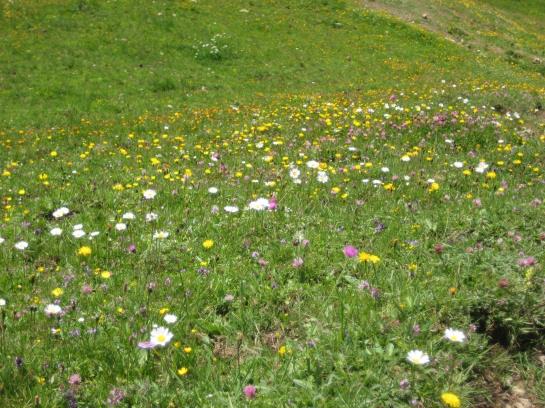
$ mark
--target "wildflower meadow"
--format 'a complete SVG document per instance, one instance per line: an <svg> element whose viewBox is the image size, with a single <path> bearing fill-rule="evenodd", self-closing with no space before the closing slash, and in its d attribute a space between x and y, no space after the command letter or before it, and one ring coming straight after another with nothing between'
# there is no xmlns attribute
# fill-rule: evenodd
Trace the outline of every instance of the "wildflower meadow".
<svg viewBox="0 0 545 408"><path fill-rule="evenodd" d="M208 1L13 1L2 4L0 71L0 407L537 407L545 404L545 226L545 81L542 73L493 53L479 54L387 14L354 1ZM527 14L530 22L545 9L537 7Z"/></svg>

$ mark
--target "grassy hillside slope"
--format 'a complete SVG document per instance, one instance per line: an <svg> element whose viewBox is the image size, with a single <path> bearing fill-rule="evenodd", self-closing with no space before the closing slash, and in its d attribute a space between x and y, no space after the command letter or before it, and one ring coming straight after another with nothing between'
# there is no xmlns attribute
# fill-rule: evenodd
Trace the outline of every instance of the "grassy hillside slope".
<svg viewBox="0 0 545 408"><path fill-rule="evenodd" d="M372 9L378 9L432 31L470 49L476 53L483 54L491 58L496 62L503 61L522 68L530 73L535 72L545 78L545 2L532 0L488 0L482 1L464 0L364 0L360 3Z"/></svg>
<svg viewBox="0 0 545 408"><path fill-rule="evenodd" d="M364 11L355 3L338 0L290 0L260 1L238 0L160 1L20 0L2 3L0 15L0 109L0 122L10 124L54 124L76 122L82 117L112 117L152 110L165 111L167 107L202 106L262 100L289 94L321 94L433 84L441 79L535 83L536 78L505 64L494 65L446 41L383 16Z"/></svg>
<svg viewBox="0 0 545 408"><path fill-rule="evenodd" d="M409 24L396 17L347 0L9 0L0 3L0 407L250 407L527 408L545 405L545 231L543 226L545 171L544 83L540 72L493 53L478 52L442 38L443 32ZM541 9L536 5L511 20L539 32ZM486 3L465 1L467 12L480 19ZM515 2L501 0L493 13L516 9ZM535 41L520 34L521 47L532 53ZM449 16L449 4L435 3Z"/></svg>

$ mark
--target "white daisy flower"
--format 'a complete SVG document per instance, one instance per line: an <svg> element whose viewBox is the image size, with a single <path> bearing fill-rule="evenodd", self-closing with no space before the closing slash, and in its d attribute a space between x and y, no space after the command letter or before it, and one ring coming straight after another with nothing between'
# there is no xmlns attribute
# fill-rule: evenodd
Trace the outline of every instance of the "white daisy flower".
<svg viewBox="0 0 545 408"><path fill-rule="evenodd" d="M127 229L127 225L124 223L117 223L115 226L115 228L116 230L122 232L120 231L125 231Z"/></svg>
<svg viewBox="0 0 545 408"><path fill-rule="evenodd" d="M78 239L81 238L87 234L82 230L80 229L76 229L78 230L74 230L72 234L74 238Z"/></svg>
<svg viewBox="0 0 545 408"><path fill-rule="evenodd" d="M169 324L174 324L178 320L177 316L176 316L172 314L166 314L164 317L164 321Z"/></svg>
<svg viewBox="0 0 545 408"><path fill-rule="evenodd" d="M153 235L153 239L164 239L168 238L169 234L168 232L164 231L156 231Z"/></svg>
<svg viewBox="0 0 545 408"><path fill-rule="evenodd" d="M329 181L329 177L327 173L328 172L323 171L319 171L317 177L317 181L321 183L326 183Z"/></svg>
<svg viewBox="0 0 545 408"><path fill-rule="evenodd" d="M16 249L21 250L21 251L27 249L29 244L25 241L18 241L14 246Z"/></svg>
<svg viewBox="0 0 545 408"><path fill-rule="evenodd" d="M157 327L152 330L150 336L150 342L155 346L160 346L162 347L166 345L170 342L173 337L173 335L168 328L162 327Z"/></svg>
<svg viewBox="0 0 545 408"><path fill-rule="evenodd" d="M62 308L58 305L54 304L49 304L45 307L44 311L47 316L54 316L58 315L62 312Z"/></svg>
<svg viewBox="0 0 545 408"><path fill-rule="evenodd" d="M319 167L319 162L318 162L314 160L309 160L311 161L307 161L306 166L309 168L315 169Z"/></svg>
<svg viewBox="0 0 545 408"><path fill-rule="evenodd" d="M55 236L59 236L61 235L63 230L60 228L56 227L50 230L50 235Z"/></svg>
<svg viewBox="0 0 545 408"><path fill-rule="evenodd" d="M146 214L145 218L146 222L152 222L158 219L158 215L157 214L152 212L153 213L150 213Z"/></svg>
<svg viewBox="0 0 545 408"><path fill-rule="evenodd" d="M224 209L226 212L231 213L236 213L240 210L239 209L237 206L225 206Z"/></svg>
<svg viewBox="0 0 545 408"><path fill-rule="evenodd" d="M293 167L290 169L289 176L293 179L298 179L300 176L301 172L297 167Z"/></svg>
<svg viewBox="0 0 545 408"><path fill-rule="evenodd" d="M429 356L425 353L419 350L411 350L407 355L407 360L413 364L418 365L424 365L429 364L430 360Z"/></svg>
<svg viewBox="0 0 545 408"><path fill-rule="evenodd" d="M155 198L156 194L157 194L155 190L151 189L150 189L143 191L143 197L148 200Z"/></svg>
<svg viewBox="0 0 545 408"><path fill-rule="evenodd" d="M447 328L444 333L444 338L449 340L453 342L463 343L465 341L466 337L464 333L462 331L453 329L451 328Z"/></svg>
<svg viewBox="0 0 545 408"><path fill-rule="evenodd" d="M249 203L248 208L254 210L258 211L262 211L268 209L269 207L269 201L265 198L258 198L258 199Z"/></svg>
<svg viewBox="0 0 545 408"><path fill-rule="evenodd" d="M70 210L66 207L62 207L56 210L52 213L53 217L57 219L61 218L66 215L70 213Z"/></svg>
<svg viewBox="0 0 545 408"><path fill-rule="evenodd" d="M481 174L485 172L488 169L489 165L485 162L479 162L478 166L475 169L476 172Z"/></svg>

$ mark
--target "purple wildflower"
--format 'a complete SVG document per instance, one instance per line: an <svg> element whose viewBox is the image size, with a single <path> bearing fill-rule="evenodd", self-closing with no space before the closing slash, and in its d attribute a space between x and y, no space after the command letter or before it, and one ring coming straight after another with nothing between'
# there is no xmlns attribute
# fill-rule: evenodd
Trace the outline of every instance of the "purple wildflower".
<svg viewBox="0 0 545 408"><path fill-rule="evenodd" d="M246 397L246 398L251 399L255 398L257 390L255 386L253 385L248 385L243 388L243 392Z"/></svg>
<svg viewBox="0 0 545 408"><path fill-rule="evenodd" d="M343 252L346 257L351 258L357 257L359 252L358 249L351 245L348 245L343 248Z"/></svg>

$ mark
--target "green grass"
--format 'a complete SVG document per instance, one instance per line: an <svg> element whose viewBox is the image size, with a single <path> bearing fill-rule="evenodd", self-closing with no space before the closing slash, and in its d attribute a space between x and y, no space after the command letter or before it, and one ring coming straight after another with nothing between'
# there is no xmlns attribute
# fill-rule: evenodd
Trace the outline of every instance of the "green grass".
<svg viewBox="0 0 545 408"><path fill-rule="evenodd" d="M414 0L361 0L361 3L374 9L380 9L446 37L484 56L488 59L518 67L528 72L529 75L538 75L542 82L545 75L545 51L542 45L545 40L545 6L543 2L528 0L492 0L488 1L460 0L451 1L441 0L428 1Z"/></svg>
<svg viewBox="0 0 545 408"><path fill-rule="evenodd" d="M2 406L29 406L37 395L45 406L59 406L74 398L85 406L102 405L113 387L121 388L132 406L244 406L242 387L250 382L258 386L257 406L349 406L353 404L403 406L412 398L433 407L444 390L458 393L467 407L496 395L482 384L483 373L493 369L504 388L514 379L517 358L533 358L532 348L542 345L543 232L540 228L543 135L525 133L523 123L480 107L482 93L476 92L469 104L452 97L446 83L444 97L422 94L418 104L403 96L397 103L408 110L403 113L383 107L387 100L335 99L250 110L217 112L214 118L174 115L118 124L86 123L68 130L10 132L2 141L8 162L3 173L4 195L1 296L8 301L2 312ZM136 343L147 339L153 324L165 325L160 311L165 308L179 318L171 345L149 352L139 350ZM381 258L377 264L360 263L342 256L346 243ZM256 212L242 209L254 198L274 196L278 199L277 211ZM410 349L423 349L433 358L430 367L413 367L404 360ZM470 339L459 346L441 339L445 327L461 328ZM46 318L43 308L57 297L66 314L60 318ZM318 160L331 179L325 185L316 181L317 171L306 167L310 159ZM98 237L74 239L71 233L77 223L87 232L100 231ZM69 206L72 214L57 221L50 214L61 205ZM518 258L533 255L538 261L534 268L517 267ZM510 350L498 369L492 346ZM293 183L288 173L291 164L301 170L302 185ZM494 174L473 171L479 160L486 160ZM154 200L143 200L142 192L149 187L159 192ZM380 292L376 300L365 286L358 289L365 280ZM161 242L152 238L155 231L167 231L171 235ZM66 384L71 374L81 375L81 386ZM89 258L76 255L83 245L93 249ZM13 248L22 239L30 245L21 253ZM240 213L227 214L224 205L237 205ZM64 229L60 238L48 234L54 226ZM121 221L129 225L127 231L119 232L113 227ZM144 221L150 211L160 215L156 222ZM121 220L127 210L137 215L134 221ZM454 161L462 161L469 174L453 167ZM404 378L412 383L408 390L398 388ZM209 238L215 242L210 250L201 245ZM441 114L449 118L443 126L435 119ZM507 289L497 286L502 277L509 281ZM177 369L187 367L189 374L180 378ZM431 177L440 189L429 192ZM298 257L304 262L300 268L291 265ZM207 192L210 186L219 188L217 196ZM18 356L24 363L20 369L13 363ZM371 187L374 179L382 180L383 186ZM536 381L534 368L526 374ZM537 383L535 396L543 392Z"/></svg>
<svg viewBox="0 0 545 408"><path fill-rule="evenodd" d="M538 73L460 47L423 30L344 1L159 1L5 1L0 24L0 140L0 407L68 406L197 407L440 407L443 392L456 393L463 407L505 406L509 404L544 405L543 381L545 232L542 225L544 170L543 82ZM149 339L154 325L168 327L174 337L163 347L143 351L138 344ZM410 350L427 352L431 363L419 367L406 360ZM443 338L446 328L460 329L468 338L461 344ZM259 197L278 207L258 212L247 207ZM48 317L44 310L53 303L62 307L62 315ZM342 252L350 244L362 255L351 259ZM255 384L255 399L244 396L243 388ZM71 212L57 219L52 214L63 205ZM79 223L87 235L78 238L72 233ZM148 188L158 193L152 200L143 196ZM165 313L178 317L173 325L164 320ZM21 251L15 247L24 240L29 246ZM239 211L231 214L224 207L236 206Z"/></svg>
<svg viewBox="0 0 545 408"><path fill-rule="evenodd" d="M3 107L0 120L7 125L54 125L75 123L81 118L107 118L121 115L133 117L146 111L164 112L169 104L178 109L188 106L205 106L268 100L272 97L296 94L325 94L408 87L412 84L433 84L441 80L496 80L502 82L536 82L517 69L499 64L492 65L447 42L388 18L365 12L354 4L336 0L318 1L303 0L266 2L234 1L159 1L51 1L27 1L5 2L0 17L0 102ZM209 47L202 49L215 35L219 35L219 54L211 55ZM195 47L201 48L197 57Z"/></svg>

